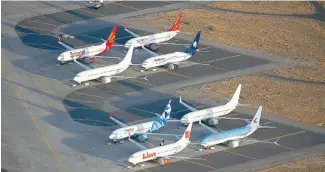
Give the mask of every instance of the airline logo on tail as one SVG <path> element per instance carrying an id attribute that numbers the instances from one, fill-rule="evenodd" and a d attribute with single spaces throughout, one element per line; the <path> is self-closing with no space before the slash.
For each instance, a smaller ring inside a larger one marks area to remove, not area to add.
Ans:
<path id="1" fill-rule="evenodd" d="M 167 30 L 170 31 L 175 31 L 180 30 L 180 24 L 182 16 L 182 12 L 180 12 L 175 22 L 171 28 Z"/>
<path id="2" fill-rule="evenodd" d="M 257 122 L 258 118 L 256 118 L 252 121 L 255 123 L 259 123 Z"/>
<path id="3" fill-rule="evenodd" d="M 112 31 L 107 40 L 106 45 L 107 46 L 110 48 L 113 46 L 115 40 L 116 34 L 116 30 L 117 32 L 118 27 L 119 26 L 115 25 Z"/>
<path id="4" fill-rule="evenodd" d="M 165 120 L 170 118 L 171 110 L 172 103 L 171 105 L 171 100 L 170 100 L 163 113 L 160 118 L 158 118 L 153 122 L 152 126 L 149 131 L 151 132 L 156 131 L 162 127 L 165 126 L 167 121 Z"/>

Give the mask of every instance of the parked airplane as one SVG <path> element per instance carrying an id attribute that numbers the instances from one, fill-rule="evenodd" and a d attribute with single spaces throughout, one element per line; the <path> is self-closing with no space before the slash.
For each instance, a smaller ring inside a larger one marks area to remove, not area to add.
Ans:
<path id="1" fill-rule="evenodd" d="M 153 121 L 137 124 L 129 126 L 123 123 L 111 116 L 110 115 L 110 119 L 117 123 L 121 128 L 115 130 L 110 134 L 109 138 L 115 143 L 119 140 L 130 137 L 129 136 L 129 134 L 134 137 L 137 137 L 138 140 L 142 142 L 146 141 L 148 138 L 148 134 L 149 134 L 156 131 L 165 126 L 167 122 L 166 120 L 170 118 L 171 111 L 172 105 L 170 100 L 161 116 L 158 115 L 160 114 L 156 114 L 158 117 Z M 155 135 L 160 135 L 162 134 L 156 134 L 155 132 Z M 161 135 L 165 135 L 166 134 L 164 134 Z"/>
<path id="2" fill-rule="evenodd" d="M 150 53 L 154 55 L 154 57 L 149 58 L 145 60 L 142 64 L 142 67 L 146 70 L 150 68 L 159 66 L 163 66 L 165 65 L 169 67 L 169 69 L 173 70 L 177 68 L 178 68 L 178 64 L 188 59 L 198 51 L 199 42 L 200 38 L 200 30 L 197 34 L 190 47 L 189 47 L 183 52 L 176 52 L 168 54 L 160 55 L 153 52 L 145 48 L 142 49 L 144 49 Z"/>
<path id="3" fill-rule="evenodd" d="M 259 128 L 274 128 L 276 127 L 264 126 L 260 126 L 259 124 L 261 116 L 262 108 L 262 106 L 260 106 L 257 111 L 252 121 L 247 125 L 243 127 L 233 129 L 225 131 L 218 132 L 207 126 L 201 123 L 201 120 L 199 123 L 205 128 L 212 132 L 213 133 L 205 137 L 201 140 L 200 145 L 205 149 L 213 145 L 224 143 L 228 143 L 229 148 L 234 148 L 239 146 L 239 142 L 242 141 L 262 142 L 263 143 L 273 143 L 279 145 L 275 142 L 267 142 L 255 140 L 247 140 L 243 138 L 245 138 L 252 134 Z"/>
<path id="4" fill-rule="evenodd" d="M 181 12 L 180 12 L 174 24 L 169 28 L 167 32 L 164 32 L 153 34 L 142 36 L 139 35 L 125 28 L 124 30 L 136 38 L 133 38 L 129 40 L 125 43 L 125 47 L 129 48 L 131 45 L 132 43 L 136 48 L 139 47 L 146 47 L 150 49 L 151 50 L 155 51 L 159 50 L 160 46 L 159 44 L 163 44 L 163 42 L 165 42 L 171 39 L 177 35 L 180 31 L 180 25 L 182 14 Z"/>
<path id="5" fill-rule="evenodd" d="M 97 79 L 101 79 L 102 83 L 107 83 L 111 82 L 111 78 L 115 77 L 120 78 L 133 78 L 135 77 L 120 76 L 116 75 L 126 70 L 131 64 L 132 56 L 134 47 L 132 46 L 131 46 L 128 51 L 125 57 L 120 63 L 113 65 L 92 69 L 80 63 L 76 60 L 73 60 L 82 67 L 86 69 L 85 71 L 80 72 L 75 76 L 73 80 L 80 84 L 80 83 L 88 81 Z M 146 77 L 144 78 L 140 78 L 147 80 Z"/>
<path id="6" fill-rule="evenodd" d="M 67 49 L 69 50 L 67 51 L 62 53 L 58 56 L 57 60 L 61 62 L 61 64 L 62 64 L 78 59 L 82 60 L 86 63 L 90 63 L 94 62 L 95 58 L 96 57 L 100 57 L 112 48 L 113 45 L 115 40 L 116 34 L 118 27 L 119 26 L 115 25 L 107 40 L 103 43 L 102 44 L 93 46 L 75 49 L 60 41 L 60 36 L 58 39 L 58 43 L 60 44 Z M 106 57 L 104 58 L 108 58 L 110 57 Z"/>
<path id="7" fill-rule="evenodd" d="M 128 162 L 135 166 L 140 163 L 155 159 L 158 159 L 158 164 L 163 165 L 167 164 L 169 159 L 172 158 L 190 159 L 207 160 L 206 158 L 192 158 L 188 157 L 172 156 L 172 155 L 177 153 L 183 150 L 191 142 L 189 139 L 191 134 L 192 126 L 192 121 L 188 126 L 183 135 L 181 139 L 174 143 L 165 145 L 159 147 L 151 148 L 150 149 L 140 144 L 133 140 L 129 137 L 129 140 L 136 145 L 142 150 L 132 154 L 128 160 Z"/>
<path id="8" fill-rule="evenodd" d="M 198 110 L 183 102 L 180 96 L 180 103 L 192 111 L 186 114 L 181 118 L 180 122 L 184 124 L 187 124 L 191 122 L 197 122 L 203 120 L 208 120 L 208 124 L 210 125 L 214 125 L 218 124 L 218 119 L 238 119 L 240 118 L 236 118 L 220 117 L 226 115 L 231 112 L 238 106 L 247 106 L 247 105 L 239 103 L 239 99 L 241 88 L 241 84 L 239 84 L 232 98 L 227 104 L 210 108 L 201 110 Z"/>

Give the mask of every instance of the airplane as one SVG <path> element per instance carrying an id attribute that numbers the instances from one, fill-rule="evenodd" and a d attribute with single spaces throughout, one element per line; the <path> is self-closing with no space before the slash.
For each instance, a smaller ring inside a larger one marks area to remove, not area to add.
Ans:
<path id="1" fill-rule="evenodd" d="M 167 121 L 170 117 L 172 105 L 170 100 L 161 116 L 158 114 L 155 115 L 159 116 L 153 121 L 137 124 L 129 126 L 116 119 L 110 115 L 110 119 L 114 121 L 116 123 L 122 128 L 117 129 L 112 132 L 109 137 L 114 143 L 117 143 L 117 141 L 128 137 L 130 133 L 132 137 L 137 137 L 138 140 L 142 142 L 148 140 L 148 134 L 152 133 L 158 130 L 166 125 Z M 167 135 L 165 134 L 159 134 L 155 133 L 154 135 Z"/>
<path id="2" fill-rule="evenodd" d="M 169 159 L 171 158 L 190 159 L 194 159 L 203 160 L 207 161 L 207 158 L 193 158 L 187 157 L 173 156 L 173 154 L 175 154 L 181 151 L 185 148 L 191 143 L 190 138 L 193 123 L 191 122 L 188 126 L 183 135 L 178 141 L 174 143 L 168 144 L 158 147 L 152 148 L 148 148 L 140 144 L 133 140 L 129 137 L 129 140 L 133 143 L 137 145 L 141 150 L 141 151 L 136 152 L 131 155 L 128 160 L 128 162 L 134 166 L 138 165 L 137 164 L 151 160 L 158 159 L 158 164 L 163 165 L 167 164 Z"/>
<path id="3" fill-rule="evenodd" d="M 185 103 L 182 100 L 180 96 L 180 103 L 190 110 L 193 111 L 186 114 L 181 118 L 180 122 L 185 125 L 186 125 L 191 122 L 197 122 L 203 120 L 208 120 L 208 124 L 210 125 L 214 125 L 218 124 L 218 119 L 239 119 L 241 118 L 236 118 L 220 117 L 226 115 L 233 111 L 237 106 L 249 106 L 246 104 L 241 104 L 239 103 L 239 99 L 241 88 L 241 84 L 239 84 L 233 96 L 229 102 L 227 104 L 210 108 L 206 109 L 198 110 Z"/>
<path id="4" fill-rule="evenodd" d="M 95 61 L 95 57 L 102 57 L 101 55 L 105 54 L 105 53 L 111 49 L 114 43 L 116 35 L 116 32 L 119 26 L 115 25 L 107 40 L 101 40 L 105 42 L 99 45 L 95 45 L 87 47 L 75 49 L 62 42 L 61 41 L 60 37 L 58 37 L 58 43 L 62 45 L 65 48 L 69 50 L 60 54 L 57 59 L 61 64 L 65 64 L 65 63 L 79 59 L 86 63 L 90 64 L 91 63 Z M 106 57 L 104 58 L 108 58 L 110 57 Z"/>
<path id="5" fill-rule="evenodd" d="M 278 145 L 277 142 L 278 140 L 274 142 L 267 142 L 255 140 L 245 140 L 243 139 L 254 133 L 257 129 L 262 128 L 274 128 L 276 127 L 266 126 L 260 126 L 259 124 L 261 116 L 262 110 L 262 106 L 259 106 L 259 107 L 254 117 L 251 122 L 247 125 L 243 127 L 233 129 L 225 131 L 218 132 L 207 126 L 201 123 L 201 121 L 198 123 L 202 126 L 212 132 L 213 133 L 205 137 L 201 140 L 200 145 L 205 149 L 213 145 L 224 143 L 228 143 L 229 148 L 234 148 L 239 146 L 239 142 L 242 141 L 262 142 L 263 143 L 273 143 Z"/>
<path id="6" fill-rule="evenodd" d="M 133 44 L 135 48 L 142 47 L 146 47 L 151 50 L 154 51 L 158 51 L 160 47 L 160 45 L 176 36 L 180 31 L 180 25 L 182 14 L 181 12 L 180 12 L 174 24 L 167 30 L 169 31 L 159 33 L 142 36 L 139 35 L 129 30 L 125 27 L 124 30 L 133 36 L 135 38 L 133 38 L 129 40 L 125 43 L 125 47 L 128 48 Z"/>
<path id="7" fill-rule="evenodd" d="M 148 48 L 142 48 L 145 50 L 154 55 L 154 57 L 149 58 L 144 61 L 141 66 L 145 69 L 143 70 L 149 70 L 147 69 L 155 67 L 160 66 L 168 66 L 169 69 L 173 70 L 177 68 L 178 68 L 178 64 L 181 63 L 186 60 L 193 56 L 195 53 L 199 51 L 198 49 L 200 37 L 200 32 L 201 34 L 200 30 L 197 34 L 190 47 L 189 47 L 183 52 L 177 52 L 161 55 L 155 53 L 147 49 Z"/>
<path id="8" fill-rule="evenodd" d="M 116 75 L 126 70 L 131 64 L 131 63 L 133 52 L 134 47 L 131 45 L 125 57 L 122 61 L 117 64 L 112 65 L 103 67 L 95 68 L 94 69 L 90 68 L 89 67 L 82 64 L 76 60 L 74 60 L 77 64 L 86 69 L 87 70 L 78 73 L 73 79 L 73 80 L 79 84 L 83 82 L 89 81 L 91 80 L 100 79 L 102 83 L 106 84 L 111 82 L 111 78 L 115 77 L 118 78 L 136 78 L 134 77 L 120 76 Z M 147 80 L 147 79 L 148 74 L 145 78 L 139 78 L 142 79 Z"/>

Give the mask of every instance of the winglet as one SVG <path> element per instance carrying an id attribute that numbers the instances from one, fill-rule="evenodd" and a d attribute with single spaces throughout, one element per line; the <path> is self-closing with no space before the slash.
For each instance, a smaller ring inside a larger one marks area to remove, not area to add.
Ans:
<path id="1" fill-rule="evenodd" d="M 128 132 L 128 139 L 130 139 L 130 132 Z"/>
<path id="2" fill-rule="evenodd" d="M 180 30 L 180 24 L 182 16 L 182 12 L 180 12 L 175 22 L 172 27 L 167 30 L 170 31 L 175 31 Z"/>
<path id="3" fill-rule="evenodd" d="M 58 44 L 60 41 L 60 36 L 58 36 Z"/>
<path id="4" fill-rule="evenodd" d="M 109 116 L 112 117 L 112 115 L 113 114 L 109 113 Z"/>
<path id="5" fill-rule="evenodd" d="M 124 24 L 124 30 L 127 29 L 126 24 Z"/>
<path id="6" fill-rule="evenodd" d="M 182 100 L 180 95 L 180 99 L 179 102 L 182 103 Z"/>

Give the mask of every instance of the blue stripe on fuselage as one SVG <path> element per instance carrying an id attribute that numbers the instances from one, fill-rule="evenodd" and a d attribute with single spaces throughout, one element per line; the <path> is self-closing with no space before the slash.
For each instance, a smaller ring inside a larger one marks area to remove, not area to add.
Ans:
<path id="1" fill-rule="evenodd" d="M 209 142 L 211 141 L 224 140 L 222 139 L 238 136 L 242 136 L 250 132 L 251 128 L 248 124 L 247 126 L 234 129 L 229 130 L 216 133 L 209 135 L 205 137 L 201 140 L 201 143 Z"/>

